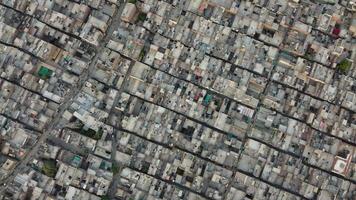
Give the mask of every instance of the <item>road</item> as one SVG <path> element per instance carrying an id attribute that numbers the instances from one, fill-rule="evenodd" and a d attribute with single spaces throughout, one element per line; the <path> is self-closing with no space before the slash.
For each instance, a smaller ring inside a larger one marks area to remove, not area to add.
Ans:
<path id="1" fill-rule="evenodd" d="M 111 161 L 113 165 L 115 165 L 119 167 L 119 170 L 117 171 L 121 171 L 121 166 L 119 166 L 115 158 L 116 158 L 117 144 L 117 130 L 114 129 L 112 141 Z M 115 195 L 118 182 L 118 178 L 119 174 L 114 174 L 114 177 L 112 181 L 108 190 L 107 194 L 110 199 L 114 199 L 114 195 Z M 124 81 L 118 93 L 118 94 L 114 100 L 114 103 L 112 108 L 109 114 L 111 114 L 115 111 L 112 111 L 115 109 L 115 105 L 117 105 L 117 102 L 120 98 L 120 96 L 123 91 L 123 87 L 126 82 L 126 81 L 128 78 L 132 68 L 132 65 L 130 65 L 129 69 L 125 76 Z M 117 119 L 119 121 L 123 120 L 122 119 L 122 115 L 119 115 Z"/>
<path id="2" fill-rule="evenodd" d="M 23 171 L 28 164 L 28 163 L 32 161 L 40 147 L 56 129 L 60 128 L 60 121 L 62 116 L 64 112 L 73 102 L 76 96 L 80 91 L 86 81 L 90 78 L 90 74 L 95 70 L 95 65 L 100 56 L 100 52 L 102 52 L 113 33 L 117 28 L 120 21 L 120 16 L 124 6 L 120 6 L 117 12 L 113 16 L 111 25 L 109 27 L 105 36 L 99 44 L 99 45 L 96 49 L 96 53 L 94 57 L 90 63 L 86 71 L 85 71 L 79 76 L 79 80 L 77 84 L 64 98 L 63 103 L 59 107 L 57 114 L 46 127 L 43 131 L 37 142 L 21 161 L 20 161 L 12 172 L 6 177 L 0 180 L 0 185 L 6 184 L 12 181 L 15 176 Z M 0 187 L 0 194 L 3 194 L 6 188 L 7 187 Z"/>
<path id="3" fill-rule="evenodd" d="M 123 92 L 128 79 L 131 73 L 132 69 L 132 68 L 135 63 L 136 62 L 132 61 L 126 73 L 123 81 L 122 84 L 119 89 L 117 95 L 114 100 L 112 108 L 110 110 L 108 119 L 110 120 L 112 114 L 114 113 L 115 107 L 120 99 L 122 97 L 120 97 Z M 115 160 L 116 156 L 117 144 L 117 130 L 114 129 L 112 141 L 111 161 L 111 162 L 119 167 L 120 170 L 117 171 L 121 171 L 121 166 L 118 166 L 118 165 L 117 161 Z M 115 195 L 118 182 L 119 178 L 119 174 L 115 174 L 108 191 L 107 194 L 110 199 L 114 199 L 114 195 Z M 117 121 L 122 121 L 122 117 L 124 117 L 120 114 L 118 115 L 117 116 Z"/>

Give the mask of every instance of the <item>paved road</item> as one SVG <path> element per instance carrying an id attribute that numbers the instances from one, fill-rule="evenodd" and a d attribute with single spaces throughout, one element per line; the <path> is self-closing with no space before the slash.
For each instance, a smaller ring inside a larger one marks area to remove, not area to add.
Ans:
<path id="1" fill-rule="evenodd" d="M 120 99 L 123 92 L 125 88 L 125 86 L 131 73 L 132 69 L 133 66 L 135 62 L 132 62 L 129 67 L 126 73 L 123 81 L 122 84 L 118 90 L 117 96 L 115 97 L 112 108 L 110 110 L 108 120 L 112 119 L 111 118 L 111 115 L 114 113 L 115 107 Z M 110 159 L 112 163 L 113 164 L 119 167 L 119 171 L 121 171 L 121 165 L 120 167 L 115 159 L 116 158 L 117 140 L 117 131 L 114 129 L 112 140 L 112 144 L 111 159 Z M 107 195 L 110 199 L 114 199 L 114 198 L 117 188 L 119 178 L 119 174 L 115 174 L 108 190 Z M 123 116 L 119 115 L 117 119 L 115 120 L 120 121 L 121 121 Z M 119 13 L 121 13 L 124 7 L 122 3 L 122 6 L 120 6 Z M 118 23 L 121 20 L 117 19 Z M 112 27 L 116 27 L 115 25 Z M 110 124 L 112 123 L 107 123 Z"/>
<path id="2" fill-rule="evenodd" d="M 129 75 L 131 72 L 134 62 L 132 62 L 126 74 L 125 75 L 123 83 L 118 91 L 119 91 L 117 96 L 115 97 L 114 101 L 113 106 L 110 111 L 109 116 L 109 120 L 111 114 L 114 113 L 115 105 L 116 107 L 117 103 L 120 99 L 120 97 L 124 89 L 124 87 L 128 79 Z M 117 171 L 121 171 L 121 165 L 120 167 L 115 159 L 116 158 L 117 142 L 117 130 L 114 129 L 112 141 L 111 161 L 112 163 L 119 167 L 119 170 Z M 107 194 L 108 195 L 110 199 L 114 199 L 115 193 L 116 193 L 116 189 L 118 184 L 119 174 L 115 174 L 111 183 L 108 191 Z M 119 115 L 117 119 L 115 120 L 119 121 L 122 121 L 122 115 Z"/>
<path id="3" fill-rule="evenodd" d="M 31 162 L 39 148 L 48 138 L 52 132 L 59 128 L 61 118 L 64 112 L 73 102 L 76 96 L 80 91 L 85 82 L 87 81 L 95 68 L 96 61 L 98 60 L 100 54 L 99 53 L 103 51 L 106 45 L 113 33 L 116 29 L 120 20 L 120 16 L 124 7 L 120 5 L 120 9 L 116 12 L 105 36 L 102 41 L 96 49 L 96 54 L 89 65 L 87 69 L 79 76 L 79 80 L 77 84 L 64 98 L 63 102 L 60 106 L 56 116 L 54 117 L 44 130 L 37 142 L 33 147 L 27 154 L 23 159 L 23 160 L 19 162 L 11 174 L 1 180 L 0 181 L 0 185 L 11 182 L 17 174 L 21 173 L 25 168 L 29 162 Z M 0 194 L 3 194 L 6 188 L 7 187 L 0 187 Z"/>

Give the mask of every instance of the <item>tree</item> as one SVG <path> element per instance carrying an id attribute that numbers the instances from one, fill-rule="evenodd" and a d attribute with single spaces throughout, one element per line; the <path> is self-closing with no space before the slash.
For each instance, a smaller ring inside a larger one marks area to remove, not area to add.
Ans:
<path id="1" fill-rule="evenodd" d="M 339 63 L 337 65 L 338 70 L 339 70 L 343 73 L 345 73 L 343 74 L 347 73 L 350 68 L 352 64 L 348 59 L 344 59 Z"/>
<path id="2" fill-rule="evenodd" d="M 110 199 L 108 195 L 105 195 L 101 197 L 101 200 L 109 200 Z"/>
<path id="3" fill-rule="evenodd" d="M 145 21 L 146 20 L 147 14 L 141 12 L 138 16 L 137 19 L 139 21 Z"/>
<path id="4" fill-rule="evenodd" d="M 104 128 L 100 127 L 97 132 L 95 132 L 94 136 L 92 138 L 96 140 L 102 139 L 101 138 L 103 134 L 103 129 Z"/>
<path id="5" fill-rule="evenodd" d="M 44 174 L 50 177 L 54 177 L 55 176 L 57 172 L 56 162 L 55 160 L 45 159 L 47 160 L 43 160 L 43 165 L 42 170 Z"/>
<path id="6" fill-rule="evenodd" d="M 113 163 L 112 166 L 112 171 L 114 175 L 118 173 L 119 173 L 120 169 L 117 163 Z"/>

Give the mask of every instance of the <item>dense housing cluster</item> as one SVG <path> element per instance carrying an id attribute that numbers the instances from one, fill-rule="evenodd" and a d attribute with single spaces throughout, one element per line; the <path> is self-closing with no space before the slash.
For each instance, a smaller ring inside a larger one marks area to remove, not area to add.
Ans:
<path id="1" fill-rule="evenodd" d="M 291 200 L 308 199 L 313 200 L 356 199 L 356 35 L 356 1 L 350 0 L 146 0 L 0 0 L 0 199 L 73 200 L 79 199 L 102 200 L 110 199 L 127 200 L 185 199 L 190 200 L 257 200 L 270 199 Z"/>

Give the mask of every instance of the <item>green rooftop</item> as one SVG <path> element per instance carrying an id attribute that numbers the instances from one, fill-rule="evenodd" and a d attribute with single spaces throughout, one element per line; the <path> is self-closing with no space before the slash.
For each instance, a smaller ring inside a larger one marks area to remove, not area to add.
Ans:
<path id="1" fill-rule="evenodd" d="M 48 79 L 53 73 L 53 71 L 43 66 L 41 66 L 39 72 L 38 70 L 38 75 L 43 79 Z"/>
<path id="2" fill-rule="evenodd" d="M 72 59 L 68 56 L 67 56 L 63 58 L 65 59 L 64 60 L 68 62 L 69 61 Z"/>
<path id="3" fill-rule="evenodd" d="M 82 158 L 80 156 L 76 155 L 76 157 L 75 155 L 72 161 L 72 164 L 75 166 L 79 166 L 81 162 Z"/>
<path id="4" fill-rule="evenodd" d="M 204 99 L 203 102 L 204 100 L 204 104 L 208 105 L 212 99 L 212 95 L 208 94 L 207 94 Z"/>

